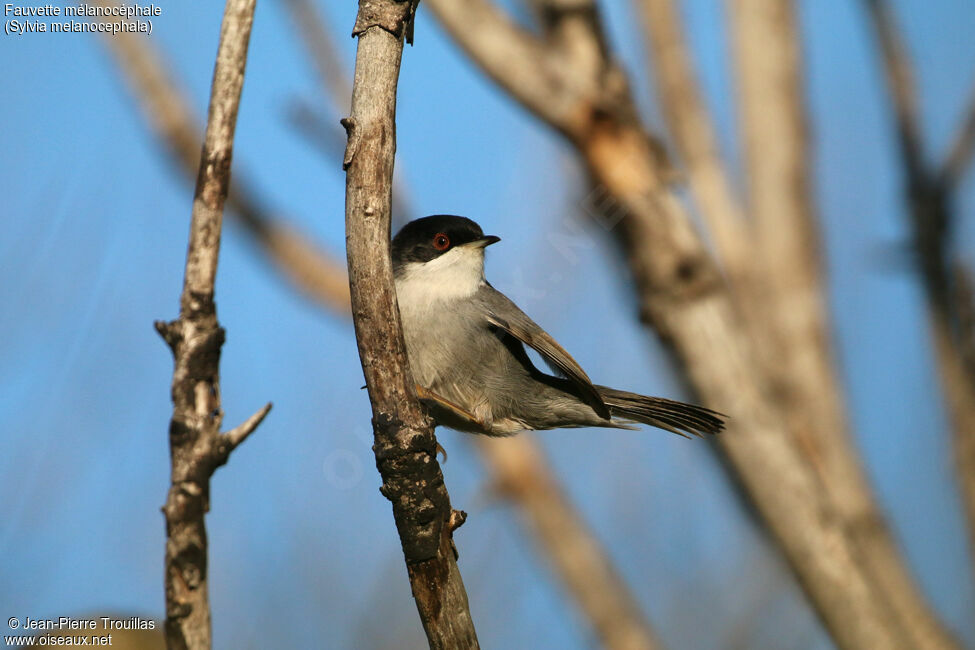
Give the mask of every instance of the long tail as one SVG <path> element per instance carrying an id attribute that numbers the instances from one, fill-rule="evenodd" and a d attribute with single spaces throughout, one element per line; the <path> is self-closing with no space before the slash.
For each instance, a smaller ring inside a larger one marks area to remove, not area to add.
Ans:
<path id="1" fill-rule="evenodd" d="M 617 390 L 603 386 L 595 386 L 613 416 L 654 426 L 685 437 L 689 434 L 700 436 L 719 433 L 725 427 L 724 415 L 703 407 L 657 397 L 650 397 L 624 391 Z"/>

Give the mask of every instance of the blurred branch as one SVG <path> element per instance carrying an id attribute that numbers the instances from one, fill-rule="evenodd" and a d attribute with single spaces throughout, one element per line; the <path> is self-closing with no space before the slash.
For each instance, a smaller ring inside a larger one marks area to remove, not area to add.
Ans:
<path id="1" fill-rule="evenodd" d="M 868 10 L 880 46 L 886 80 L 895 113 L 902 156 L 909 180 L 921 180 L 924 176 L 923 150 L 919 125 L 917 104 L 912 71 L 904 45 L 888 5 L 884 0 L 863 0 Z"/>
<path id="2" fill-rule="evenodd" d="M 579 131 L 587 118 L 588 103 L 580 101 L 580 96 L 597 94 L 595 90 L 586 88 L 588 79 L 574 77 L 571 68 L 558 61 L 532 34 L 518 26 L 491 2 L 484 0 L 457 2 L 453 0 L 436 0 L 427 4 L 442 25 L 455 41 L 483 70 L 490 77 L 537 117 L 568 136 Z"/>
<path id="3" fill-rule="evenodd" d="M 938 312 L 930 312 L 929 322 L 935 356 L 947 405 L 949 418 L 954 432 L 953 451 L 956 472 L 969 531 L 969 544 L 975 544 L 975 432 L 975 388 L 948 321 Z"/>
<path id="4" fill-rule="evenodd" d="M 334 260 L 282 222 L 272 217 L 253 191 L 254 184 L 238 169 L 227 199 L 228 206 L 263 252 L 302 290 L 340 313 L 349 313 L 348 284 L 344 265 Z M 143 109 L 144 115 L 160 141 L 189 180 L 196 178 L 200 141 L 200 133 L 187 101 L 169 77 L 160 59 L 143 36 L 127 32 L 104 36 L 104 40 L 118 65 L 123 71 Z M 98 0 L 99 5 L 107 7 L 116 6 L 111 0 Z"/>
<path id="5" fill-rule="evenodd" d="M 331 32 L 322 14 L 311 0 L 284 0 L 308 54 L 318 70 L 325 96 L 336 113 L 345 115 L 351 99 L 352 85 L 344 70 L 339 52 L 331 36 Z M 302 103 L 295 103 L 290 113 L 293 124 L 312 138 L 331 162 L 340 159 L 342 149 L 333 149 L 332 143 L 341 141 L 344 148 L 345 135 L 340 129 L 338 123 L 331 124 L 322 119 L 311 107 Z M 393 177 L 393 227 L 404 225 L 408 220 L 403 216 L 411 212 L 408 194 L 398 174 Z M 402 163 L 398 172 L 402 175 Z"/>
<path id="6" fill-rule="evenodd" d="M 718 258 L 735 284 L 746 281 L 741 277 L 747 261 L 752 254 L 751 242 L 747 239 L 743 211 L 721 157 L 713 122 L 699 91 L 680 15 L 680 4 L 672 0 L 635 0 L 640 10 L 651 51 L 650 66 L 654 71 L 657 98 L 661 105 L 668 130 L 673 134 L 681 158 L 687 170 L 690 187 L 714 241 Z"/>
<path id="7" fill-rule="evenodd" d="M 328 164 L 332 165 L 343 156 L 346 142 L 346 135 L 337 123 L 333 124 L 327 120 L 318 108 L 310 102 L 296 97 L 289 104 L 287 108 L 287 118 L 289 123 L 302 137 Z"/>
<path id="8" fill-rule="evenodd" d="M 817 473 L 859 551 L 861 561 L 876 584 L 878 597 L 886 599 L 917 648 L 958 647 L 925 601 L 902 558 L 860 462 L 850 434 L 831 344 L 832 339 L 822 283 L 823 272 L 814 203 L 810 188 L 809 149 L 803 91 L 799 35 L 792 3 L 761 0 L 733 0 L 731 4 L 750 204 L 756 244 L 750 314 L 762 314 L 754 325 L 761 331 L 767 368 L 778 403 L 790 430 Z"/>
<path id="9" fill-rule="evenodd" d="M 613 650 L 659 648 L 659 644 L 628 589 L 609 561 L 603 548 L 576 511 L 553 474 L 538 444 L 526 435 L 499 440 L 477 437 L 475 442 L 489 470 L 493 484 L 499 493 L 516 504 L 524 524 L 534 535 L 541 556 L 550 562 L 567 590 L 594 628 L 601 647 Z"/>
<path id="10" fill-rule="evenodd" d="M 291 102 L 287 110 L 287 118 L 292 127 L 319 153 L 328 164 L 332 165 L 344 155 L 346 135 L 336 122 L 335 126 L 325 118 L 310 102 L 297 98 Z M 393 190 L 393 228 L 397 229 L 410 220 L 409 215 L 414 213 L 406 186 L 398 180 L 402 177 L 394 173 Z"/>
<path id="11" fill-rule="evenodd" d="M 452 510 L 437 458 L 434 427 L 417 400 L 405 350 L 390 261 L 391 192 L 395 151 L 395 117 L 396 95 L 403 45 L 415 5 L 391 0 L 361 3 L 353 33 L 358 39 L 351 115 L 343 121 L 349 136 L 343 164 L 347 172 L 346 193 L 346 232 L 353 319 L 360 356 L 372 407 L 376 461 L 383 480 L 381 491 L 391 502 L 416 604 L 431 648 L 477 648 L 478 644 L 452 540 L 453 530 L 463 522 L 465 514 Z"/>
<path id="12" fill-rule="evenodd" d="M 953 141 L 950 151 L 938 177 L 947 191 L 952 191 L 957 188 L 971 164 L 975 149 L 975 86 L 973 86 L 967 105 L 961 125 Z"/>
<path id="13" fill-rule="evenodd" d="M 942 385 L 953 430 L 954 452 L 961 494 L 967 517 L 970 544 L 975 550 L 975 481 L 971 478 L 975 473 L 975 361 L 970 353 L 973 338 L 972 319 L 962 317 L 972 310 L 967 295 L 959 304 L 958 297 L 967 294 L 967 275 L 960 275 L 956 281 L 952 276 L 947 247 L 953 222 L 951 206 L 956 170 L 959 175 L 964 166 L 967 123 L 945 168 L 940 173 L 926 165 L 911 67 L 902 38 L 887 3 L 880 0 L 863 0 L 880 46 L 882 63 L 896 118 L 904 171 L 905 192 L 919 274 L 927 296 L 929 324 Z"/>
<path id="14" fill-rule="evenodd" d="M 630 267 L 643 315 L 672 347 L 695 388 L 708 403 L 732 415 L 730 430 L 718 439 L 737 476 L 782 547 L 792 567 L 834 639 L 843 648 L 903 647 L 894 616 L 877 597 L 876 589 L 859 563 L 855 547 L 814 475 L 797 452 L 768 398 L 771 393 L 751 341 L 737 318 L 735 306 L 678 198 L 666 188 L 667 164 L 640 123 L 622 71 L 608 58 L 595 5 L 584 0 L 548 2 L 547 30 L 554 52 L 514 26 L 486 0 L 427 0 L 448 32 L 485 70 L 532 110 L 538 102 L 533 88 L 545 88 L 547 104 L 535 112 L 566 135 L 588 167 L 597 191 L 606 199 L 596 219 L 613 232 Z M 550 70 L 558 70 L 560 83 L 552 83 Z M 526 52 L 536 58 L 519 60 Z M 571 40 L 571 47 L 556 47 Z"/>
<path id="15" fill-rule="evenodd" d="M 318 72 L 325 96 L 330 98 L 340 114 L 344 114 L 351 101 L 352 89 L 348 76 L 343 67 L 339 51 L 330 37 L 324 16 L 311 0 L 285 0 L 284 4 L 287 8 L 312 61 Z"/>
<path id="16" fill-rule="evenodd" d="M 173 413 L 169 430 L 171 457 L 171 486 L 163 510 L 166 521 L 167 539 L 165 556 L 166 632 L 168 648 L 210 649 L 211 645 L 211 620 L 207 589 L 207 544 L 204 515 L 209 508 L 209 482 L 216 468 L 226 463 L 231 452 L 252 433 L 271 409 L 270 403 L 228 434 L 221 434 L 222 414 L 219 386 L 219 357 L 225 334 L 217 319 L 214 292 L 224 204 L 228 193 L 234 134 L 256 0 L 228 0 L 224 13 L 211 90 L 209 112 L 192 211 L 191 225 L 179 319 L 169 323 L 157 322 L 156 327 L 175 355 L 172 385 Z"/>

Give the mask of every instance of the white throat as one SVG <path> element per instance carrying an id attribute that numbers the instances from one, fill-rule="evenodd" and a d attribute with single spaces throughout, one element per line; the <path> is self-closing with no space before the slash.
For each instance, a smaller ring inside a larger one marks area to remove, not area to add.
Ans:
<path id="1" fill-rule="evenodd" d="M 406 264 L 396 281 L 397 296 L 401 312 L 425 311 L 439 302 L 467 298 L 474 294 L 484 281 L 484 249 L 460 246 L 428 262 L 413 262 Z"/>

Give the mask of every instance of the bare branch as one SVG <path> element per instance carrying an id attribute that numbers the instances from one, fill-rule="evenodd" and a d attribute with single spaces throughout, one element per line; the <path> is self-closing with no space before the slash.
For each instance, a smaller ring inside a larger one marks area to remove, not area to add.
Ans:
<path id="1" fill-rule="evenodd" d="M 686 41 L 678 4 L 673 0 L 635 0 L 640 9 L 652 54 L 650 63 L 654 71 L 658 100 L 661 104 L 668 129 L 674 136 L 681 158 L 686 166 L 690 187 L 713 237 L 719 259 L 732 278 L 740 278 L 752 250 L 744 225 L 743 211 L 723 162 L 712 121 L 695 81 L 695 73 Z"/>
<path id="2" fill-rule="evenodd" d="M 941 184 L 949 192 L 957 188 L 971 164 L 975 149 L 975 86 L 973 86 L 962 121 L 945 162 L 937 176 Z"/>
<path id="3" fill-rule="evenodd" d="M 334 124 L 328 121 L 322 112 L 312 102 L 299 98 L 295 98 L 287 105 L 287 119 L 290 124 L 302 137 L 306 143 L 310 143 L 328 164 L 332 164 L 344 156 L 344 150 L 347 140 L 347 136 L 338 123 Z"/>
<path id="4" fill-rule="evenodd" d="M 245 232 L 258 242 L 260 250 L 266 253 L 289 278 L 308 294 L 328 304 L 341 313 L 349 313 L 348 284 L 344 266 L 317 248 L 307 239 L 294 232 L 282 222 L 273 218 L 253 191 L 254 184 L 238 169 L 227 199 L 232 215 L 236 215 L 245 227 Z M 104 39 L 119 66 L 124 72 L 143 109 L 144 115 L 159 139 L 188 179 L 196 179 L 201 136 L 195 119 L 186 100 L 168 76 L 158 56 L 151 48 L 148 40 L 136 34 L 121 32 Z M 102 7 L 116 6 L 111 0 L 97 0 Z"/>
<path id="5" fill-rule="evenodd" d="M 209 507 L 209 481 L 216 468 L 226 462 L 231 450 L 255 428 L 271 405 L 226 437 L 220 435 L 222 416 L 219 386 L 219 360 L 225 332 L 217 320 L 214 292 L 224 205 L 229 187 L 234 132 L 242 87 L 255 0 L 228 0 L 225 8 L 213 78 L 208 118 L 193 206 L 184 282 L 180 303 L 180 316 L 175 322 L 155 324 L 174 353 L 174 370 L 172 384 L 173 413 L 169 429 L 171 456 L 171 486 L 163 510 L 166 520 L 167 538 L 165 558 L 166 594 L 166 634 L 168 648 L 210 649 L 211 628 L 207 586 L 207 546 L 204 516 Z"/>
<path id="6" fill-rule="evenodd" d="M 975 389 L 948 323 L 937 312 L 929 311 L 929 318 L 932 340 L 949 417 L 954 432 L 953 449 L 957 476 L 967 519 L 970 526 L 975 520 L 975 471 L 975 420 Z"/>
<path id="7" fill-rule="evenodd" d="M 883 0 L 864 0 L 873 24 L 881 50 L 887 83 L 892 97 L 897 123 L 902 154 L 909 177 L 919 179 L 924 175 L 923 146 L 919 124 L 917 102 L 912 70 L 905 47 L 888 4 Z"/>
<path id="8" fill-rule="evenodd" d="M 824 299 L 818 232 L 809 182 L 810 175 L 799 47 L 800 41 L 792 3 L 757 0 L 734 0 L 732 4 L 750 204 L 756 235 L 756 260 L 759 267 L 752 275 L 752 313 L 762 315 L 754 326 L 760 329 L 769 372 L 790 431 L 811 462 L 860 551 L 863 563 L 878 586 L 878 594 L 886 598 L 918 648 L 949 648 L 957 646 L 928 606 L 904 563 L 869 484 L 848 429 L 845 407 L 834 365 L 829 322 Z"/>
<path id="9" fill-rule="evenodd" d="M 350 136 L 344 162 L 347 171 L 346 212 L 347 251 L 354 323 L 361 361 L 372 406 L 376 461 L 383 479 L 382 493 L 391 501 L 416 603 L 431 648 L 477 648 L 478 644 L 452 542 L 452 510 L 435 452 L 437 445 L 432 423 L 417 401 L 406 355 L 390 261 L 391 194 L 395 146 L 395 100 L 405 32 L 412 17 L 411 4 L 390 0 L 362 2 L 353 33 L 358 41 L 351 115 L 344 122 Z"/>
<path id="10" fill-rule="evenodd" d="M 561 64 L 529 33 L 518 26 L 491 2 L 484 0 L 457 2 L 453 0 L 429 0 L 425 3 L 464 51 L 482 67 L 483 71 L 531 112 L 554 128 L 567 134 L 577 132 L 587 117 L 585 113 L 587 106 L 579 102 L 579 94 L 588 94 L 584 88 L 587 80 L 572 76 L 572 70 Z"/>
<path id="11" fill-rule="evenodd" d="M 964 338 L 972 332 L 961 318 L 971 306 L 957 303 L 959 287 L 954 286 L 946 246 L 952 223 L 950 191 L 965 165 L 966 136 L 964 127 L 951 155 L 941 171 L 932 170 L 924 161 L 924 147 L 912 80 L 912 70 L 902 38 L 888 4 L 880 0 L 864 0 L 881 50 L 882 62 L 897 122 L 904 172 L 905 192 L 919 274 L 926 292 L 930 329 L 935 355 L 952 425 L 958 478 L 967 517 L 970 544 L 975 549 L 975 484 L 970 473 L 975 465 L 975 362 L 969 353 L 971 343 Z"/>
<path id="12" fill-rule="evenodd" d="M 233 429 L 223 434 L 229 443 L 231 451 L 242 443 L 261 423 L 272 408 L 272 404 L 269 402 L 242 423 Z"/>
<path id="13" fill-rule="evenodd" d="M 324 16 L 310 0 L 285 0 L 285 4 L 317 70 L 322 83 L 325 96 L 330 98 L 335 106 L 340 107 L 338 112 L 344 112 L 351 102 L 352 90 L 351 84 L 343 67 L 339 51 L 328 34 Z"/>
<path id="14" fill-rule="evenodd" d="M 768 403 L 769 386 L 763 381 L 761 365 L 714 265 L 676 196 L 666 189 L 667 167 L 639 122 L 622 73 L 609 60 L 598 66 L 565 62 L 567 68 L 581 71 L 575 83 L 551 88 L 564 96 L 552 98 L 555 105 L 576 107 L 576 119 L 561 124 L 591 172 L 595 186 L 611 200 L 598 220 L 610 229 L 624 252 L 636 285 L 642 314 L 674 349 L 701 397 L 732 416 L 728 433 L 718 438 L 739 478 L 784 551 L 811 600 L 837 643 L 844 648 L 903 647 L 896 620 L 878 599 L 845 528 L 831 513 L 834 509 Z M 450 33 L 492 77 L 506 74 L 500 53 L 539 51 L 542 45 L 524 42 L 524 33 L 515 34 L 484 0 L 428 0 Z M 561 21 L 592 44 L 602 42 L 594 5 L 580 0 L 572 10 L 558 15 L 560 3 L 549 3 L 557 13 L 548 21 Z M 506 78 L 501 84 L 519 94 L 523 85 Z M 583 71 L 599 69 L 599 77 L 586 79 Z M 538 71 L 538 63 L 526 61 L 523 70 Z M 552 113 L 544 108 L 539 116 L 552 124 Z M 495 43 L 496 53 L 484 51 L 486 41 Z M 517 98 L 532 107 L 524 95 Z"/>
<path id="15" fill-rule="evenodd" d="M 344 114 L 347 110 L 351 99 L 352 85 L 344 70 L 340 54 L 322 14 L 310 0 L 286 0 L 285 4 L 290 13 L 307 52 L 318 70 L 326 98 L 337 113 Z M 313 141 L 318 142 L 330 160 L 334 160 L 330 146 L 333 141 L 341 140 L 344 146 L 345 134 L 340 131 L 338 124 L 317 124 L 317 113 L 306 106 L 298 105 L 299 110 L 291 112 L 298 127 L 313 135 Z M 401 180 L 402 164 L 398 176 L 394 177 L 393 194 L 393 226 L 401 225 L 407 221 L 402 215 L 410 212 L 408 194 Z"/>
<path id="16" fill-rule="evenodd" d="M 550 562 L 569 593 L 594 627 L 600 646 L 614 650 L 659 648 L 649 623 L 644 618 L 620 576 L 614 570 L 601 546 L 571 504 L 549 468 L 539 446 L 527 435 L 497 440 L 478 437 L 475 442 L 490 471 L 493 484 L 503 496 L 519 504 L 519 513 L 525 525 L 534 535 L 544 558 Z"/>
<path id="17" fill-rule="evenodd" d="M 757 238 L 756 252 L 764 258 L 764 271 L 771 283 L 791 284 L 802 293 L 796 305 L 802 312 L 798 325 L 782 322 L 775 329 L 784 330 L 788 338 L 798 341 L 815 340 L 820 337 L 825 326 L 820 283 L 819 237 L 809 184 L 807 128 L 803 102 L 800 56 L 800 40 L 791 2 L 768 2 L 764 0 L 730 0 L 739 84 L 739 100 L 749 192 L 749 211 L 753 219 Z M 777 295 L 783 293 L 784 288 L 772 286 Z M 835 383 L 826 379 L 825 385 Z"/>

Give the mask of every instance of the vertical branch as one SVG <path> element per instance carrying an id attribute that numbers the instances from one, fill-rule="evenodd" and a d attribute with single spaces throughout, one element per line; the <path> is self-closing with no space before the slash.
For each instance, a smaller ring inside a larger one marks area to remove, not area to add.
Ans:
<path id="1" fill-rule="evenodd" d="M 890 8 L 884 0 L 863 0 L 869 14 L 880 48 L 884 68 L 884 72 L 895 115 L 903 162 L 907 169 L 908 180 L 919 179 L 923 174 L 923 146 L 918 117 L 918 111 L 912 70 L 905 47 L 891 13 Z"/>
<path id="2" fill-rule="evenodd" d="M 860 553 L 863 564 L 878 587 L 877 591 L 892 607 L 907 634 L 919 648 L 951 648 L 957 645 L 935 616 L 906 567 L 868 481 L 849 432 L 841 390 L 835 368 L 828 314 L 824 299 L 819 238 L 810 184 L 809 149 L 803 93 L 799 35 L 793 3 L 762 0 L 731 0 L 750 206 L 757 245 L 756 268 L 750 297 L 762 319 L 756 325 L 763 334 L 765 359 L 774 391 L 790 431 L 819 476 Z M 916 138 L 911 138 L 912 150 L 917 148 Z"/>
<path id="3" fill-rule="evenodd" d="M 323 16 L 311 0 L 285 0 L 285 4 L 317 70 L 326 96 L 331 98 L 335 106 L 347 106 L 351 98 L 351 88 L 346 74 L 343 69 L 339 52 L 332 41 L 327 35 Z"/>
<path id="4" fill-rule="evenodd" d="M 346 199 L 347 248 L 353 318 L 360 356 L 372 407 L 376 462 L 383 479 L 382 492 L 393 504 L 393 512 L 419 614 L 431 648 L 475 648 L 478 644 L 452 542 L 452 531 L 463 522 L 463 513 L 452 511 L 435 451 L 437 445 L 431 421 L 420 408 L 406 356 L 390 262 L 391 191 L 395 148 L 395 117 L 396 93 L 404 40 L 416 5 L 390 0 L 361 0 L 354 30 L 358 43 L 350 118 L 343 120 L 349 135 L 344 164 L 347 172 Z"/>
<path id="5" fill-rule="evenodd" d="M 961 124 L 953 140 L 950 150 L 938 176 L 942 185 L 949 191 L 954 190 L 960 183 L 971 163 L 975 148 L 975 86 L 971 90 Z"/>
<path id="6" fill-rule="evenodd" d="M 234 133 L 256 0 L 228 0 L 224 13 L 213 78 L 208 118 L 192 212 L 190 233 L 179 318 L 171 323 L 156 322 L 156 327 L 175 355 L 172 386 L 173 412 L 169 430 L 171 458 L 171 485 L 163 511 L 166 519 L 167 539 L 165 557 L 166 606 L 166 634 L 168 648 L 208 649 L 211 645 L 211 629 L 207 582 L 207 544 L 204 516 L 209 507 L 209 481 L 215 469 L 227 461 L 230 453 L 258 426 L 270 409 L 270 403 L 232 431 L 221 435 L 222 414 L 219 386 L 219 359 L 225 333 L 217 320 L 214 293 L 224 203 L 228 193 Z"/>
<path id="7" fill-rule="evenodd" d="M 741 277 L 752 249 L 745 227 L 743 211 L 722 160 L 713 123 L 695 81 L 695 75 L 680 16 L 680 5 L 674 0 L 637 0 L 652 56 L 650 61 L 654 74 L 657 98 L 661 105 L 668 130 L 673 135 L 681 158 L 687 170 L 689 185 L 714 241 L 718 257 L 731 278 L 746 281 Z"/>
<path id="8" fill-rule="evenodd" d="M 819 466 L 833 447 L 847 448 L 847 443 L 834 440 L 838 435 L 846 439 L 845 415 L 832 367 L 828 322 L 822 296 L 819 234 L 815 222 L 809 184 L 808 147 L 800 65 L 799 36 L 791 3 L 762 0 L 734 0 L 730 1 L 739 84 L 739 99 L 748 185 L 749 209 L 753 222 L 760 287 L 753 288 L 764 300 L 762 320 L 775 319 L 767 329 L 772 336 L 765 344 L 772 368 L 778 369 L 776 383 L 793 431 Z"/>
<path id="9" fill-rule="evenodd" d="M 947 160 L 939 168 L 927 163 L 916 98 L 912 68 L 906 49 L 888 4 L 882 0 L 864 0 L 880 49 L 882 63 L 896 121 L 901 153 L 906 199 L 919 275 L 926 294 L 930 334 L 953 433 L 954 452 L 960 489 L 967 519 L 970 544 L 975 550 L 975 446 L 975 367 L 971 364 L 970 345 L 971 328 L 966 315 L 970 309 L 966 278 L 961 273 L 956 279 L 952 276 L 947 245 L 952 224 L 952 194 L 971 154 L 975 132 L 975 107 L 967 114 Z"/>

